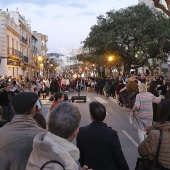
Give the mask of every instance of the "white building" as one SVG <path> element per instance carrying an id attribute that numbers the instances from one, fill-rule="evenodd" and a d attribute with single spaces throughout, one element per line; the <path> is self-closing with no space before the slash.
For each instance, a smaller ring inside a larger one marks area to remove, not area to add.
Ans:
<path id="1" fill-rule="evenodd" d="M 8 11 L 9 15 L 10 13 L 11 18 L 13 18 L 15 22 L 19 27 L 20 31 L 20 50 L 21 54 L 22 62 L 23 75 L 25 76 L 32 77 L 32 66 L 30 64 L 29 60 L 31 60 L 32 46 L 31 41 L 32 43 L 31 38 L 32 34 L 31 33 L 31 29 L 30 25 L 26 19 L 23 15 L 22 17 L 18 11 Z"/>
<path id="2" fill-rule="evenodd" d="M 26 17 L 19 15 L 21 14 L 17 11 L 4 11 L 0 10 L 0 76 L 6 75 L 15 77 L 19 75 L 28 76 L 26 77 L 32 78 L 33 76 L 37 76 L 40 71 L 40 65 L 38 65 L 37 55 L 39 54 L 42 56 L 46 56 L 47 48 L 46 42 L 48 41 L 48 37 L 47 36 L 40 33 L 35 32 L 31 33 L 31 28 L 29 22 L 24 18 Z"/>
<path id="3" fill-rule="evenodd" d="M 12 18 L 10 14 L 6 11 L 7 12 L 3 12 L 1 9 L 0 14 L 0 60 L 0 76 L 5 76 L 3 75 L 12 76 L 17 76 L 23 73 L 20 64 L 21 59 L 22 61 L 20 50 L 20 32 L 19 25 L 16 24 L 14 18 Z"/>
<path id="4" fill-rule="evenodd" d="M 41 33 L 36 32 L 38 31 L 33 31 L 33 33 L 32 33 L 34 37 L 38 40 L 36 43 L 37 50 L 38 56 L 39 54 L 42 58 L 41 62 L 40 60 L 39 63 L 39 74 L 42 76 L 47 76 L 48 73 L 44 71 L 46 70 L 44 61 L 46 61 L 48 48 L 47 49 L 48 36 Z"/>

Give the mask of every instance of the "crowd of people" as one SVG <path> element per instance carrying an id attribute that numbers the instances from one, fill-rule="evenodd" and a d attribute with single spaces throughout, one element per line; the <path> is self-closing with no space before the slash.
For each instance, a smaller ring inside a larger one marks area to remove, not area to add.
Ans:
<path id="1" fill-rule="evenodd" d="M 102 103 L 95 101 L 89 103 L 89 110 L 92 123 L 84 127 L 79 127 L 81 119 L 81 114 L 77 106 L 71 103 L 66 92 L 75 90 L 79 87 L 82 90 L 91 89 L 90 91 L 106 96 L 106 99 L 112 97 L 116 99 L 120 106 L 124 106 L 131 109 L 130 122 L 137 128 L 140 142 L 138 147 L 138 151 L 141 157 L 148 157 L 152 162 L 154 159 L 159 139 L 159 130 L 163 131 L 163 138 L 158 161 L 161 169 L 170 169 L 170 98 L 170 86 L 166 79 L 158 75 L 150 76 L 139 76 L 131 75 L 130 77 L 124 76 L 105 78 L 100 77 L 96 78 L 78 79 L 74 79 L 54 77 L 49 79 L 40 77 L 34 77 L 33 81 L 25 77 L 19 76 L 15 78 L 7 77 L 1 77 L 0 84 L 0 134 L 1 138 L 0 143 L 0 170 L 37 170 L 41 169 L 48 170 L 104 170 L 130 170 L 122 150 L 117 131 L 111 128 L 104 122 L 106 115 L 106 108 Z M 53 101 L 45 119 L 38 111 L 41 106 L 40 99 L 45 101 L 50 92 L 53 96 Z M 77 145 L 74 145 L 72 142 L 76 137 Z"/>

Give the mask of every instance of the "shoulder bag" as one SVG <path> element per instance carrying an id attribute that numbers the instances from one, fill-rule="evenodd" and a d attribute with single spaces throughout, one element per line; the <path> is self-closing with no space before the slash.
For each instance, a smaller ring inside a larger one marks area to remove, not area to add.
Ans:
<path id="1" fill-rule="evenodd" d="M 59 164 L 63 169 L 64 170 L 66 169 L 64 167 L 59 161 L 55 160 L 51 160 L 49 161 L 48 161 L 41 166 L 40 170 L 44 170 L 43 169 L 47 164 L 54 163 Z"/>
<path id="2" fill-rule="evenodd" d="M 163 136 L 162 130 L 158 130 L 160 131 L 160 134 L 159 141 L 155 157 L 156 158 L 152 161 L 148 159 L 150 158 L 137 158 L 137 161 L 135 170 L 167 170 L 169 169 L 165 168 L 158 163 L 160 148 Z"/>

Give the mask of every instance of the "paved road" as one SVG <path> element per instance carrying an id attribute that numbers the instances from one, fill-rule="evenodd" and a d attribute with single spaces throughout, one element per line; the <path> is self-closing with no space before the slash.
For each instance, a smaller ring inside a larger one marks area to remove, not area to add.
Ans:
<path id="1" fill-rule="evenodd" d="M 86 95 L 87 97 L 87 101 L 88 102 L 84 103 L 80 101 L 75 101 L 75 105 L 80 109 L 82 116 L 81 122 L 80 126 L 84 126 L 90 123 L 91 123 L 90 117 L 89 114 L 89 106 L 88 106 L 91 101 L 98 101 L 102 103 L 106 106 L 107 114 L 105 121 L 108 125 L 117 131 L 122 147 L 124 154 L 130 168 L 130 170 L 134 170 L 135 168 L 136 160 L 139 155 L 138 154 L 137 150 L 137 146 L 139 143 L 139 141 L 136 128 L 132 125 L 129 122 L 129 116 L 130 110 L 125 108 L 126 107 L 120 107 L 115 99 L 111 98 L 107 99 L 102 95 L 90 92 L 83 91 L 82 90 L 81 95 Z M 44 116 L 46 115 L 52 102 L 48 100 L 42 100 L 43 107 L 42 110 Z M 75 92 L 70 92 L 66 94 L 68 94 L 69 98 L 73 96 L 78 94 Z M 75 140 L 72 142 L 76 144 Z"/>

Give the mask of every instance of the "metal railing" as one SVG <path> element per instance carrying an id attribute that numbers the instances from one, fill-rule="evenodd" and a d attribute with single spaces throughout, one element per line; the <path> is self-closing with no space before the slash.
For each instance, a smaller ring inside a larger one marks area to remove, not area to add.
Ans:
<path id="1" fill-rule="evenodd" d="M 21 36 L 20 39 L 20 41 L 26 44 L 27 46 L 27 39 L 25 37 Z"/>

